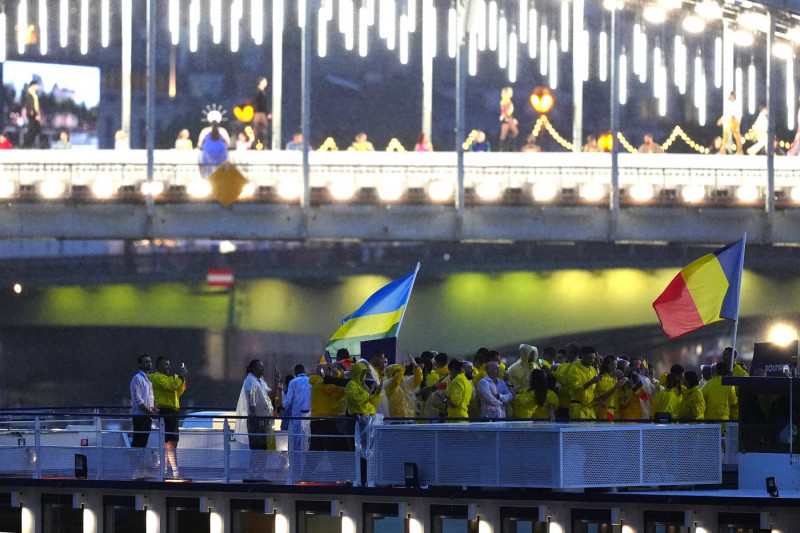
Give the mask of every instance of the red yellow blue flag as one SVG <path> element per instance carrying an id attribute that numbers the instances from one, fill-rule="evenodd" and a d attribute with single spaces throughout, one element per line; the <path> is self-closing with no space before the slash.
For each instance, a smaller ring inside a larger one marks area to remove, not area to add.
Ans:
<path id="1" fill-rule="evenodd" d="M 658 298 L 654 301 L 653 306 L 665 333 L 671 339 L 724 319 L 737 320 L 739 309 L 740 285 L 744 255 L 744 238 L 721 249 L 702 257 L 683 268 Z"/>

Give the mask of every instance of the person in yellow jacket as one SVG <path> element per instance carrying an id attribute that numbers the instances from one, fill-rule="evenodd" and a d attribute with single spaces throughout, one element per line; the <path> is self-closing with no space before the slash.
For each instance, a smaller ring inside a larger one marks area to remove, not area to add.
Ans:
<path id="1" fill-rule="evenodd" d="M 358 418 L 365 415 L 375 415 L 377 406 L 381 398 L 381 384 L 371 380 L 367 383 L 368 369 L 368 364 L 359 362 L 352 365 L 350 369 L 350 380 L 345 388 L 345 396 L 346 414 L 351 418 L 345 430 L 348 437 L 348 450 L 353 451 L 355 447 L 354 437 L 356 429 L 356 423 Z"/>
<path id="2" fill-rule="evenodd" d="M 473 394 L 473 388 L 464 375 L 463 366 L 462 362 L 453 358 L 448 364 L 451 379 L 447 387 L 444 402 L 447 406 L 447 414 L 448 418 L 453 419 L 460 418 L 464 419 L 468 417 L 468 407 Z M 466 422 L 466 420 L 450 420 L 453 422 Z"/>
<path id="3" fill-rule="evenodd" d="M 686 385 L 686 389 L 683 396 L 683 400 L 679 416 L 679 421 L 684 421 L 703 420 L 705 411 L 705 399 L 702 392 L 699 387 L 699 375 L 694 371 L 688 371 L 684 373 L 684 380 Z"/>
<path id="4" fill-rule="evenodd" d="M 704 416 L 708 420 L 730 420 L 731 407 L 738 405 L 738 398 L 734 387 L 729 385 L 722 385 L 722 377 L 730 375 L 730 368 L 722 364 L 718 364 L 716 367 L 717 374 L 711 380 L 706 383 L 702 392 L 704 397 L 706 406 Z"/>
<path id="5" fill-rule="evenodd" d="M 176 451 L 179 439 L 179 413 L 180 407 L 179 400 L 187 388 L 185 365 L 181 364 L 177 374 L 171 373 L 170 360 L 163 356 L 159 356 L 156 360 L 156 372 L 149 375 L 152 386 L 155 403 L 164 420 L 165 438 L 165 461 L 172 470 L 173 478 L 179 478 L 179 472 L 177 464 Z"/>
<path id="6" fill-rule="evenodd" d="M 594 405 L 596 396 L 595 387 L 601 378 L 597 373 L 593 365 L 597 354 L 595 348 L 588 346 L 580 347 L 580 359 L 570 365 L 565 380 L 571 395 L 569 407 L 569 415 L 571 419 L 580 420 L 595 419 Z"/>
<path id="7" fill-rule="evenodd" d="M 406 368 L 399 364 L 390 365 L 386 370 L 387 379 L 384 381 L 383 388 L 389 403 L 389 413 L 390 417 L 406 418 L 413 418 L 415 414 L 416 399 L 415 392 L 423 380 L 422 372 L 422 368 L 414 361 L 413 357 L 409 357 L 409 363 L 413 369 L 413 375 L 405 377 Z"/>
<path id="8" fill-rule="evenodd" d="M 514 417 L 522 419 L 547 419 L 552 422 L 555 421 L 555 411 L 558 404 L 558 397 L 553 389 L 548 386 L 548 377 L 543 370 L 537 368 L 532 371 L 530 377 L 528 386 L 521 389 L 519 393 L 514 397 L 513 404 Z"/>
<path id="9" fill-rule="evenodd" d="M 559 399 L 559 405 L 556 410 L 556 418 L 560 420 L 569 420 L 569 407 L 571 396 L 570 391 L 566 382 L 566 378 L 570 365 L 577 360 L 579 353 L 579 348 L 578 344 L 570 341 L 564 349 L 564 360 L 558 365 L 554 371 L 559 387 L 557 392 Z"/>
<path id="10" fill-rule="evenodd" d="M 532 345 L 526 344 L 520 344 L 519 349 L 519 359 L 510 366 L 507 371 L 508 383 L 514 387 L 514 392 L 519 391 L 529 385 L 531 373 L 534 369 L 540 368 L 538 362 L 538 349 Z"/>
<path id="11" fill-rule="evenodd" d="M 749 373 L 740 363 L 736 362 L 738 358 L 738 352 L 734 351 L 731 347 L 727 347 L 723 350 L 722 359 L 722 364 L 731 369 L 731 356 L 734 362 L 732 369 L 732 375 L 736 377 L 749 377 Z M 738 420 L 739 416 L 739 408 L 738 404 L 731 406 L 730 415 L 730 420 Z M 738 387 L 734 387 L 737 397 L 739 392 Z"/>
<path id="12" fill-rule="evenodd" d="M 604 421 L 613 421 L 620 416 L 618 411 L 619 403 L 620 390 L 627 382 L 627 378 L 618 376 L 617 371 L 618 360 L 615 355 L 607 354 L 601 363 L 599 375 L 601 380 L 595 385 L 595 416 L 597 420 Z"/>
<path id="13" fill-rule="evenodd" d="M 654 398 L 651 405 L 651 412 L 654 419 L 662 418 L 665 414 L 669 414 L 672 420 L 678 421 L 680 415 L 682 406 L 683 396 L 681 385 L 677 374 L 669 373 L 666 378 L 663 389 L 658 392 Z"/>
<path id="14" fill-rule="evenodd" d="M 311 391 L 310 412 L 311 421 L 310 426 L 311 438 L 309 444 L 309 451 L 348 451 L 344 439 L 336 436 L 340 433 L 338 422 L 332 417 L 342 417 L 345 412 L 345 390 L 348 380 L 338 377 L 341 363 L 337 362 L 330 365 L 319 365 L 316 374 L 309 377 L 309 383 Z"/>

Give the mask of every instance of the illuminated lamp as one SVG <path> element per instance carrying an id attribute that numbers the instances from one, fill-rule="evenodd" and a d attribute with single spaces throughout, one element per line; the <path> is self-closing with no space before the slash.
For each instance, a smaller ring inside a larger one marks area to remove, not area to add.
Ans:
<path id="1" fill-rule="evenodd" d="M 744 185 L 737 188 L 736 195 L 738 199 L 742 202 L 747 203 L 752 203 L 758 199 L 758 190 L 755 186 L 749 185 Z"/>
<path id="2" fill-rule="evenodd" d="M 682 7 L 682 0 L 658 0 L 658 2 L 663 8 L 668 9 L 676 9 Z"/>
<path id="3" fill-rule="evenodd" d="M 603 197 L 604 193 L 604 189 L 601 183 L 585 183 L 581 188 L 581 196 L 584 200 L 591 201 L 598 201 Z"/>
<path id="4" fill-rule="evenodd" d="M 330 187 L 331 196 L 336 200 L 343 201 L 351 199 L 355 194 L 355 185 L 350 181 L 334 181 Z"/>
<path id="5" fill-rule="evenodd" d="M 611 132 L 606 133 L 601 135 L 598 139 L 598 145 L 603 151 L 608 152 L 612 150 L 613 146 L 613 138 Z"/>
<path id="6" fill-rule="evenodd" d="M 164 190 L 164 183 L 161 181 L 154 181 L 150 182 L 146 181 L 141 184 L 141 190 L 142 194 L 146 195 L 150 192 L 153 196 L 157 196 L 162 194 Z"/>
<path id="7" fill-rule="evenodd" d="M 704 199 L 705 195 L 705 188 L 700 185 L 688 185 L 683 187 L 682 192 L 682 197 L 685 202 L 690 203 L 695 203 L 699 202 Z"/>
<path id="8" fill-rule="evenodd" d="M 48 179 L 41 182 L 39 188 L 40 194 L 45 198 L 50 199 L 57 198 L 63 195 L 65 191 L 65 184 L 63 181 L 55 179 Z"/>
<path id="9" fill-rule="evenodd" d="M 769 341 L 782 346 L 786 346 L 794 340 L 798 338 L 798 333 L 796 329 L 790 325 L 778 323 L 772 326 L 769 331 L 767 337 Z"/>
<path id="10" fill-rule="evenodd" d="M 766 14 L 753 11 L 748 11 L 740 14 L 738 20 L 739 25 L 747 29 L 755 31 L 760 31 L 766 33 L 769 29 L 769 18 Z"/>
<path id="11" fill-rule="evenodd" d="M 108 180 L 95 180 L 91 186 L 92 194 L 97 198 L 104 199 L 108 199 L 114 194 L 115 190 L 114 184 Z"/>
<path id="12" fill-rule="evenodd" d="M 452 183 L 441 181 L 434 181 L 430 183 L 428 193 L 432 200 L 436 202 L 440 202 L 448 200 L 453 196 L 453 187 Z"/>
<path id="13" fill-rule="evenodd" d="M 660 24 L 664 22 L 666 18 L 666 13 L 663 7 L 659 5 L 655 4 L 650 4 L 645 7 L 643 11 L 643 16 L 646 21 L 656 24 Z"/>
<path id="14" fill-rule="evenodd" d="M 388 152 L 405 152 L 406 150 L 400 141 L 396 138 L 392 138 L 388 144 L 386 150 Z"/>
<path id="15" fill-rule="evenodd" d="M 547 87 L 536 87 L 530 95 L 529 98 L 529 102 L 536 111 L 542 114 L 548 113 L 552 108 L 555 102 L 552 92 Z"/>
<path id="16" fill-rule="evenodd" d="M 734 32 L 733 37 L 734 43 L 738 46 L 743 47 L 747 47 L 752 46 L 754 40 L 754 36 L 750 31 L 742 29 L 738 29 Z"/>
<path id="17" fill-rule="evenodd" d="M 238 120 L 244 123 L 247 123 L 253 120 L 254 114 L 254 107 L 250 105 L 246 105 L 242 107 L 237 106 L 233 108 L 234 115 Z"/>
<path id="18" fill-rule="evenodd" d="M 15 182 L 11 180 L 0 180 L 0 198 L 9 198 L 13 196 L 15 192 L 16 188 Z"/>
<path id="19" fill-rule="evenodd" d="M 696 34 L 702 33 L 705 27 L 705 23 L 701 17 L 696 15 L 689 15 L 683 19 L 682 24 L 683 29 L 689 33 Z"/>
<path id="20" fill-rule="evenodd" d="M 386 201 L 395 201 L 399 200 L 403 193 L 403 187 L 401 183 L 393 180 L 391 181 L 382 181 L 378 186 L 377 191 L 381 200 Z"/>
<path id="21" fill-rule="evenodd" d="M 639 183 L 632 186 L 630 190 L 630 194 L 633 199 L 638 202 L 644 202 L 648 201 L 652 199 L 654 195 L 653 186 L 648 184 Z"/>
<path id="22" fill-rule="evenodd" d="M 704 18 L 708 20 L 713 19 L 718 19 L 722 17 L 723 11 L 721 6 L 716 2 L 711 0 L 707 0 L 700 3 L 695 6 L 695 12 Z"/>
<path id="23" fill-rule="evenodd" d="M 533 185 L 532 193 L 534 201 L 541 202 L 548 202 L 553 200 L 556 196 L 557 192 L 557 188 L 556 184 L 549 182 L 538 182 Z"/>
<path id="24" fill-rule="evenodd" d="M 492 201 L 497 200 L 500 196 L 500 188 L 498 184 L 494 182 L 483 182 L 476 187 L 476 192 L 479 197 L 484 200 L 488 201 Z"/>
<path id="25" fill-rule="evenodd" d="M 621 0 L 603 0 L 603 6 L 607 11 L 620 10 L 624 9 L 624 2 Z"/>
<path id="26" fill-rule="evenodd" d="M 240 198 L 252 198 L 255 193 L 255 185 L 253 182 L 249 182 L 245 184 L 240 195 Z"/>
<path id="27" fill-rule="evenodd" d="M 794 26 L 787 31 L 786 35 L 788 39 L 796 43 L 800 44 L 800 27 L 796 26 Z"/>
<path id="28" fill-rule="evenodd" d="M 779 41 L 774 43 L 773 48 L 773 53 L 775 57 L 782 59 L 788 59 L 792 57 L 793 51 L 791 45 L 783 41 Z"/>
<path id="29" fill-rule="evenodd" d="M 301 188 L 300 184 L 295 181 L 283 181 L 278 184 L 277 189 L 277 195 L 286 200 L 294 200 L 299 198 L 301 194 Z"/>
<path id="30" fill-rule="evenodd" d="M 195 179 L 188 184 L 186 190 L 188 195 L 193 198 L 200 199 L 208 197 L 211 193 L 211 184 L 207 180 L 201 179 Z"/>
<path id="31" fill-rule="evenodd" d="M 793 202 L 798 203 L 800 203 L 800 187 L 793 187 L 790 192 L 790 196 Z"/>

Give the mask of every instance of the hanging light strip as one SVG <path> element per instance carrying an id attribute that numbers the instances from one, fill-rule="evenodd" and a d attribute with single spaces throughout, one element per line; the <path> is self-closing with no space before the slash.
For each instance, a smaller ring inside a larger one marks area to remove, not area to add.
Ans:
<path id="1" fill-rule="evenodd" d="M 674 67 L 673 80 L 675 85 L 680 91 L 682 74 L 685 78 L 685 62 L 681 64 L 682 53 L 683 47 L 681 35 L 675 35 L 674 39 L 673 48 L 674 59 L 673 61 Z"/>
<path id="2" fill-rule="evenodd" d="M 169 28 L 171 36 L 171 42 L 174 46 L 179 44 L 180 26 L 180 0 L 169 0 L 168 12 L 169 24 Z"/>
<path id="3" fill-rule="evenodd" d="M 515 28 L 512 27 L 512 30 L 509 35 L 508 40 L 508 75 L 510 83 L 515 83 L 517 79 L 518 45 L 518 37 Z"/>
<path id="4" fill-rule="evenodd" d="M 416 32 L 417 5 L 417 0 L 408 0 L 407 8 L 408 30 L 409 33 L 413 33 Z"/>
<path id="5" fill-rule="evenodd" d="M 558 67 L 557 63 L 558 51 L 558 45 L 554 31 L 549 43 L 548 53 L 549 51 L 549 62 L 550 88 L 554 90 L 557 89 L 558 81 Z"/>
<path id="6" fill-rule="evenodd" d="M 332 21 L 333 17 L 333 0 L 322 0 L 320 8 L 324 13 L 325 21 L 328 22 Z M 252 0 L 255 1 L 257 0 Z"/>
<path id="7" fill-rule="evenodd" d="M 608 78 L 608 34 L 605 28 L 599 33 L 598 48 L 598 77 L 601 82 L 606 82 Z"/>
<path id="8" fill-rule="evenodd" d="M 409 59 L 409 16 L 405 13 L 400 15 L 399 24 L 399 57 L 401 64 L 406 65 Z"/>
<path id="9" fill-rule="evenodd" d="M 539 52 L 540 58 L 540 73 L 542 76 L 546 76 L 548 71 L 548 28 L 545 20 L 543 19 L 539 34 L 540 40 Z"/>
<path id="10" fill-rule="evenodd" d="M 338 22 L 338 31 L 343 34 L 346 33 L 346 28 L 348 23 L 347 16 L 347 4 L 346 0 L 339 0 Z M 350 20 L 351 25 L 353 20 Z M 298 0 L 302 2 L 305 0 Z"/>
<path id="11" fill-rule="evenodd" d="M 388 24 L 387 26 L 388 19 L 386 15 L 389 9 L 389 0 L 380 0 L 380 14 L 378 22 L 379 28 L 379 35 L 381 38 L 386 39 L 388 35 Z"/>
<path id="12" fill-rule="evenodd" d="M 714 84 L 716 88 L 722 88 L 722 41 L 721 37 L 716 37 L 714 43 Z"/>
<path id="13" fill-rule="evenodd" d="M 39 18 L 39 42 L 41 55 L 47 55 L 49 45 L 48 38 L 48 9 L 46 0 L 39 0 L 39 10 L 38 14 Z"/>
<path id="14" fill-rule="evenodd" d="M 733 90 L 735 83 L 735 68 L 734 64 L 735 58 L 735 50 L 734 33 L 729 24 L 725 24 L 722 43 L 722 87 L 727 91 Z"/>
<path id="15" fill-rule="evenodd" d="M 667 112 L 667 86 L 668 84 L 667 80 L 668 76 L 666 66 L 662 63 L 658 68 L 660 73 L 661 95 L 659 99 L 659 113 L 661 117 L 665 117 Z"/>
<path id="16" fill-rule="evenodd" d="M 387 48 L 392 52 L 396 46 L 396 8 L 394 0 L 387 0 L 388 11 L 385 14 L 381 11 L 381 19 L 387 18 L 387 34 L 386 38 L 387 44 Z"/>
<path id="17" fill-rule="evenodd" d="M 504 13 L 501 12 L 498 22 L 498 65 L 501 70 L 507 68 L 508 58 L 508 35 L 507 22 Z"/>
<path id="18" fill-rule="evenodd" d="M 212 29 L 212 40 L 215 45 L 221 43 L 222 35 L 222 7 L 221 0 L 210 0 L 209 12 L 210 22 Z M 305 3 L 300 1 L 298 5 L 302 5 Z"/>
<path id="19" fill-rule="evenodd" d="M 529 14 L 529 36 L 528 40 L 529 48 L 529 57 L 533 59 L 537 57 L 538 40 L 537 36 L 538 22 L 538 16 L 535 8 L 531 8 Z"/>
<path id="20" fill-rule="evenodd" d="M 620 105 L 625 105 L 627 102 L 627 80 L 628 60 L 624 46 L 619 59 L 619 101 Z"/>
<path id="21" fill-rule="evenodd" d="M 641 26 L 638 22 L 633 25 L 632 37 L 633 43 L 632 61 L 633 73 L 638 76 L 641 65 L 641 59 L 640 61 L 641 52 L 638 48 L 639 40 L 639 35 L 641 32 Z"/>
<path id="22" fill-rule="evenodd" d="M 734 90 L 737 96 L 736 102 L 736 106 L 739 119 L 741 120 L 743 113 L 744 90 L 743 75 L 743 70 L 741 66 L 737 65 L 735 69 L 735 73 Z"/>
<path id="23" fill-rule="evenodd" d="M 496 51 L 498 44 L 498 8 L 496 0 L 491 0 L 488 7 L 488 46 L 491 51 Z"/>
<path id="24" fill-rule="evenodd" d="M 80 51 L 82 55 L 88 54 L 89 34 L 89 0 L 81 0 L 80 38 Z"/>
<path id="25" fill-rule="evenodd" d="M 358 27 L 359 31 L 358 42 L 358 50 L 359 56 L 364 57 L 368 56 L 368 32 L 370 15 L 367 7 L 363 6 L 359 8 L 359 16 Z"/>
<path id="26" fill-rule="evenodd" d="M 518 13 L 519 27 L 519 38 L 521 44 L 527 44 L 528 40 L 528 0 L 519 0 L 519 9 Z"/>
<path id="27" fill-rule="evenodd" d="M 69 20 L 69 11 L 68 0 L 61 0 L 59 6 L 59 43 L 62 48 L 66 48 L 68 44 Z"/>
<path id="28" fill-rule="evenodd" d="M 748 68 L 748 114 L 755 114 L 756 110 L 756 68 L 754 63 L 751 58 L 750 64 Z"/>
<path id="29" fill-rule="evenodd" d="M 366 22 L 368 26 L 373 26 L 375 22 L 375 15 L 376 7 L 375 0 L 366 0 Z M 330 0 L 330 13 L 329 20 L 333 19 L 332 18 L 333 8 L 333 0 Z"/>
<path id="30" fill-rule="evenodd" d="M 437 25 L 437 10 L 433 4 L 433 0 L 424 0 L 423 9 L 423 57 L 428 58 L 435 58 L 437 54 L 436 23 Z"/>
<path id="31" fill-rule="evenodd" d="M 656 99 L 661 97 L 661 88 L 662 86 L 660 78 L 661 70 L 662 56 L 660 44 L 660 40 L 656 37 L 655 45 L 653 49 L 653 95 Z"/>
<path id="32" fill-rule="evenodd" d="M 638 73 L 639 79 L 641 83 L 646 83 L 647 79 L 647 52 L 648 48 L 647 43 L 647 36 L 645 31 L 641 31 L 638 36 L 637 51 L 640 52 L 639 57 L 640 63 Z"/>
<path id="33" fill-rule="evenodd" d="M 189 48 L 191 52 L 196 52 L 198 48 L 198 29 L 200 21 L 200 0 L 191 0 L 189 11 Z"/>
<path id="34" fill-rule="evenodd" d="M 342 12 L 344 12 L 344 17 L 345 21 L 343 31 L 345 38 L 345 49 L 349 51 L 353 51 L 355 44 L 354 11 L 355 8 L 353 0 L 342 0 L 340 3 L 340 17 Z"/>
<path id="35" fill-rule="evenodd" d="M 477 72 L 477 40 L 475 34 L 470 33 L 468 37 L 468 71 L 471 76 L 476 76 Z"/>
<path id="36" fill-rule="evenodd" d="M 448 53 L 449 57 L 454 58 L 456 57 L 457 40 L 457 29 L 456 27 L 457 23 L 456 10 L 454 6 L 450 6 L 448 13 Z"/>
<path id="37" fill-rule="evenodd" d="M 27 0 L 20 0 L 17 15 L 17 36 L 18 54 L 24 54 L 27 40 L 27 29 L 28 25 L 27 20 Z"/>
<path id="38" fill-rule="evenodd" d="M 787 113 L 787 128 L 791 130 L 796 128 L 794 106 L 796 103 L 794 73 L 794 61 L 793 54 L 786 58 L 786 91 Z"/>
<path id="39" fill-rule="evenodd" d="M 475 20 L 479 21 L 474 29 L 477 40 L 477 49 L 480 51 L 485 51 L 487 46 L 487 39 L 486 16 L 487 9 L 485 0 L 475 0 L 474 4 L 476 11 Z"/>
<path id="40" fill-rule="evenodd" d="M 590 63 L 589 59 L 590 53 L 590 48 L 589 44 L 590 40 L 590 35 L 588 29 L 583 29 L 581 33 L 581 38 L 579 60 L 581 63 L 582 78 L 583 82 L 588 82 L 590 75 Z"/>
<path id="41" fill-rule="evenodd" d="M 231 5 L 230 16 L 230 49 L 233 53 L 238 52 L 240 43 L 240 22 L 243 15 L 243 0 L 233 0 Z"/>
<path id="42" fill-rule="evenodd" d="M 298 27 L 302 29 L 304 27 L 306 15 L 305 14 L 306 4 L 306 0 L 297 0 L 297 17 Z M 213 4 L 217 0 L 211 0 Z"/>
<path id="43" fill-rule="evenodd" d="M 570 33 L 569 29 L 570 25 L 569 8 L 569 4 L 568 0 L 562 0 L 561 5 L 561 20 L 560 37 L 561 51 L 565 53 L 569 51 L 569 45 Z"/>
<path id="44" fill-rule="evenodd" d="M 251 12 L 250 16 L 251 20 L 251 37 L 255 45 L 259 46 L 263 44 L 263 35 L 264 31 L 263 22 L 264 17 L 263 12 L 263 4 L 262 0 L 251 0 Z"/>
<path id="45" fill-rule="evenodd" d="M 700 104 L 698 108 L 698 122 L 700 126 L 705 126 L 707 118 L 706 96 L 707 88 L 707 82 L 704 70 L 701 69 L 700 76 Z"/>
<path id="46" fill-rule="evenodd" d="M 101 46 L 104 48 L 108 47 L 110 42 L 110 0 L 101 0 Z"/>
<path id="47" fill-rule="evenodd" d="M 321 8 L 318 12 L 317 17 L 317 49 L 318 57 L 323 58 L 327 56 L 327 29 L 328 23 L 327 14 L 324 9 Z"/>

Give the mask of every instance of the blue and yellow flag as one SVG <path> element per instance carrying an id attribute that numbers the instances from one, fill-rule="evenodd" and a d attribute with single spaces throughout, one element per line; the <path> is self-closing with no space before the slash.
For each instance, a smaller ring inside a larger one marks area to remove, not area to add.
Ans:
<path id="1" fill-rule="evenodd" d="M 413 272 L 386 285 L 370 296 L 360 308 L 350 315 L 343 319 L 342 325 L 333 335 L 325 347 L 325 356 L 320 362 L 329 362 L 339 349 L 347 348 L 351 355 L 360 355 L 361 349 L 361 342 L 380 339 L 396 338 L 402 321 L 419 267 L 419 262 Z"/>

